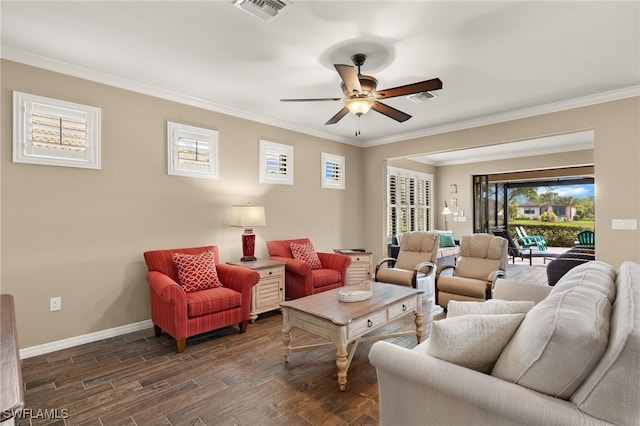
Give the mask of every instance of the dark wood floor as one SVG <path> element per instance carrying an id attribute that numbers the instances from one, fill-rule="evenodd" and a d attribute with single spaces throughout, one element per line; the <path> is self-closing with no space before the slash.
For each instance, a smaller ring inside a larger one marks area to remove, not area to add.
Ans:
<path id="1" fill-rule="evenodd" d="M 335 361 L 335 349 L 328 348 L 307 352 L 292 353 L 289 364 L 284 363 L 281 335 L 282 316 L 278 311 L 263 315 L 242 334 L 232 327 L 189 339 L 184 354 L 175 354 L 175 342 L 166 335 L 156 338 L 150 329 L 23 360 L 23 378 L 25 385 L 26 408 L 32 411 L 21 424 L 88 425 L 378 425 L 378 393 L 376 373 L 367 358 L 372 342 L 359 345 L 348 373 L 348 382 L 345 392 L 338 391 Z M 527 263 L 517 261 L 508 268 L 509 279 L 546 280 L 544 264 L 529 267 Z M 427 300 L 424 306 L 425 320 L 423 335 L 426 339 L 432 319 L 444 318 L 442 311 Z M 399 330 L 411 330 L 414 324 L 410 315 L 377 332 L 384 334 Z M 295 344 L 319 341 L 315 336 L 294 329 Z M 416 345 L 416 337 L 406 336 L 393 339 L 394 343 L 410 348 Z"/>

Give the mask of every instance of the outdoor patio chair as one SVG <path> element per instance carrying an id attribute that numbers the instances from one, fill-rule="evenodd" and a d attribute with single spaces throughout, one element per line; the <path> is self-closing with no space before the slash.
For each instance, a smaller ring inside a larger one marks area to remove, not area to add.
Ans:
<path id="1" fill-rule="evenodd" d="M 575 245 L 577 247 L 595 247 L 595 233 L 589 230 L 585 230 L 578 233 L 577 237 L 577 241 Z"/>
<path id="2" fill-rule="evenodd" d="M 525 231 L 524 227 L 520 226 L 514 226 L 516 232 L 524 247 L 525 248 L 529 248 L 534 246 L 538 248 L 538 250 L 543 251 L 547 250 L 547 244 L 544 237 L 536 235 L 530 237 Z"/>

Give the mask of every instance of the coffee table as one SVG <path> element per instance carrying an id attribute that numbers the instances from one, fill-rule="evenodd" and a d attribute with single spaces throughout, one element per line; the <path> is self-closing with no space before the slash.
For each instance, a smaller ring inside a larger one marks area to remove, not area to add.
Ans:
<path id="1" fill-rule="evenodd" d="M 291 352 L 311 350 L 335 345 L 336 349 L 339 390 L 344 391 L 347 381 L 347 372 L 359 342 L 370 341 L 415 334 L 419 344 L 422 334 L 423 315 L 422 310 L 422 290 L 390 284 L 375 282 L 373 286 L 373 296 L 367 300 L 356 302 L 342 302 L 338 300 L 338 288 L 313 295 L 281 303 L 283 318 L 282 336 L 284 345 L 284 358 L 287 363 Z M 385 335 L 365 336 L 385 325 L 410 313 L 415 313 L 416 330 Z M 291 329 L 295 327 L 325 339 L 330 342 L 301 346 L 292 346 Z M 346 348 L 353 342 L 350 352 Z"/>

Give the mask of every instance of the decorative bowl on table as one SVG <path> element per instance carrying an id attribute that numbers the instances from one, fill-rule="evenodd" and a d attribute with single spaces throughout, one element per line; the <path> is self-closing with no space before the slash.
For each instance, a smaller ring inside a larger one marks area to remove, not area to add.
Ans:
<path id="1" fill-rule="evenodd" d="M 343 287 L 338 290 L 338 300 L 342 302 L 354 302 L 363 301 L 371 298 L 373 294 L 373 287 L 371 281 L 365 281 L 359 285 L 354 285 Z"/>

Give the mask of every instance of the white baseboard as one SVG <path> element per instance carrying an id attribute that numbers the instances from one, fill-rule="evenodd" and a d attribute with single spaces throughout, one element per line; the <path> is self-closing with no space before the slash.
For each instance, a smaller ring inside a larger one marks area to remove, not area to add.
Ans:
<path id="1" fill-rule="evenodd" d="M 150 328 L 154 325 L 150 319 L 143 321 L 118 327 L 78 336 L 44 344 L 26 348 L 20 350 L 20 358 L 24 359 L 76 346 L 97 341 L 108 338 L 114 337 L 133 332 Z"/>

